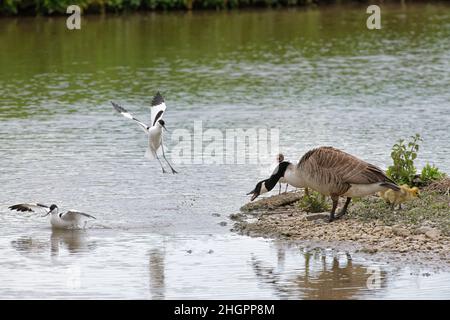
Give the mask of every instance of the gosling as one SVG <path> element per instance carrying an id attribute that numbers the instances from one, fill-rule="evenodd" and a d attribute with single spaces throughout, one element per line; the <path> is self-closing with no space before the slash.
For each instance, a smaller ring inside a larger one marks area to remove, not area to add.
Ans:
<path id="1" fill-rule="evenodd" d="M 391 209 L 394 210 L 396 205 L 398 205 L 398 209 L 402 209 L 401 204 L 405 202 L 413 199 L 420 196 L 419 189 L 416 187 L 410 188 L 405 184 L 400 186 L 400 191 L 395 191 L 391 189 L 386 190 L 378 193 L 378 195 L 384 199 L 387 203 L 391 205 Z"/>

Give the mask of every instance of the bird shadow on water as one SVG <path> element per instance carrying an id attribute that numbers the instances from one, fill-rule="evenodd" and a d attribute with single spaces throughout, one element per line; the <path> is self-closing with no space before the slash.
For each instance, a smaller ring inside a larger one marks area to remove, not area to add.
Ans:
<path id="1" fill-rule="evenodd" d="M 15 240 L 11 241 L 11 246 L 20 253 L 30 257 L 39 256 L 50 253 L 50 257 L 58 257 L 64 250 L 70 254 L 75 254 L 92 251 L 97 247 L 96 242 L 89 239 L 86 231 L 77 229 L 71 230 L 62 230 L 52 229 L 50 235 L 50 241 L 46 240 L 41 237 L 26 236 L 22 236 Z"/>
<path id="2" fill-rule="evenodd" d="M 355 264 L 348 253 L 339 256 L 335 254 L 331 255 L 327 254 L 324 250 L 318 248 L 313 250 L 300 252 L 304 265 L 297 268 L 296 271 L 285 272 L 284 268 L 285 260 L 285 248 L 282 246 L 277 246 L 277 265 L 273 266 L 263 261 L 252 254 L 250 263 L 256 276 L 261 282 L 261 284 L 270 286 L 277 294 L 281 299 L 323 299 L 327 300 L 334 299 L 353 299 L 363 297 L 368 290 L 368 281 L 371 275 L 370 267 Z M 386 272 L 380 270 L 379 288 L 385 288 L 387 283 Z"/>

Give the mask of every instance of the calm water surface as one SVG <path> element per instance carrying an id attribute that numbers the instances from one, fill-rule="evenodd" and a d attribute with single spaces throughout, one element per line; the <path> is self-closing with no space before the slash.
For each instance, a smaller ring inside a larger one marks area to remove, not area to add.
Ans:
<path id="1" fill-rule="evenodd" d="M 83 18 L 81 31 L 67 31 L 64 18 L 38 18 L 0 19 L 0 181 L 2 185 L 0 195 L 0 268 L 1 298 L 334 298 L 450 298 L 450 271 L 409 265 L 398 267 L 356 256 L 351 259 L 342 251 L 310 250 L 280 242 L 239 236 L 229 231 L 233 223 L 227 218 L 249 199 L 245 195 L 263 175 L 260 165 L 218 165 L 178 163 L 179 175 L 162 175 L 157 164 L 144 159 L 146 139 L 139 129 L 113 112 L 109 100 L 121 102 L 143 120 L 148 120 L 148 104 L 157 89 L 164 93 L 168 107 L 165 119 L 169 130 L 193 128 L 193 120 L 201 120 L 204 128 L 279 128 L 281 150 L 294 162 L 309 148 L 320 145 L 334 145 L 385 168 L 390 164 L 389 149 L 397 139 L 419 132 L 425 139 L 418 159 L 419 167 L 430 161 L 450 173 L 450 7 L 446 5 L 383 6 L 382 31 L 370 31 L 365 28 L 365 7 L 328 7 L 320 9 L 298 10 L 153 14 Z M 8 212 L 7 205 L 24 201 L 53 202 L 93 214 L 98 218 L 88 230 L 56 232 L 39 215 Z M 375 266 L 381 269 L 381 289 L 369 290 L 366 285 L 370 269 Z"/>

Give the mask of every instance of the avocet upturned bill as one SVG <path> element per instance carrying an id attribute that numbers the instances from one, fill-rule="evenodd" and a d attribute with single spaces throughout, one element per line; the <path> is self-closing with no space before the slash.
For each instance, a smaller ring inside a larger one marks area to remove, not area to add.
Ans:
<path id="1" fill-rule="evenodd" d="M 174 169 L 165 156 L 163 141 L 162 136 L 162 129 L 166 130 L 165 123 L 162 117 L 166 108 L 165 104 L 164 99 L 159 92 L 153 97 L 151 109 L 151 126 L 147 125 L 136 118 L 124 108 L 117 104 L 113 102 L 111 102 L 116 111 L 126 118 L 134 120 L 148 135 L 149 137 L 148 147 L 144 156 L 149 159 L 157 159 L 162 169 L 163 173 L 167 173 L 163 166 L 157 154 L 157 152 L 161 146 L 162 154 L 164 159 L 171 169 L 173 174 L 178 172 Z"/>
<path id="2" fill-rule="evenodd" d="M 87 222 L 86 219 L 96 219 L 94 216 L 81 212 L 73 210 L 68 211 L 59 213 L 58 205 L 54 204 L 50 206 L 38 203 L 21 203 L 9 207 L 10 210 L 15 210 L 21 212 L 31 212 L 42 211 L 47 213 L 42 216 L 45 217 L 50 215 L 50 222 L 53 228 L 62 229 L 80 228 L 80 223 L 84 222 L 83 228 L 85 227 Z"/>

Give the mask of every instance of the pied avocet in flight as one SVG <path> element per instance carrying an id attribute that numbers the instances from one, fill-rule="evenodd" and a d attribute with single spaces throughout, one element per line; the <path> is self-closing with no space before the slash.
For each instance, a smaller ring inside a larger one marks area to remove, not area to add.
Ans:
<path id="1" fill-rule="evenodd" d="M 73 210 L 68 211 L 59 213 L 58 207 L 55 203 L 50 206 L 38 203 L 23 203 L 10 206 L 9 209 L 14 210 L 21 212 L 27 212 L 25 211 L 35 212 L 40 210 L 47 213 L 43 217 L 50 215 L 50 222 L 53 228 L 61 229 L 80 228 L 80 223 L 84 222 L 83 228 L 85 227 L 87 222 L 86 219 L 96 219 L 94 216 L 81 212 Z"/>
<path id="2" fill-rule="evenodd" d="M 136 118 L 124 108 L 117 104 L 113 102 L 111 102 L 116 111 L 126 118 L 134 120 L 148 135 L 149 137 L 148 147 L 146 151 L 145 156 L 149 159 L 157 159 L 162 169 L 163 173 L 167 173 L 163 166 L 157 154 L 157 152 L 161 146 L 162 154 L 164 159 L 171 169 L 173 174 L 178 173 L 171 165 L 165 156 L 164 147 L 162 137 L 162 129 L 168 130 L 165 127 L 165 123 L 162 117 L 166 108 L 165 104 L 164 99 L 159 92 L 153 97 L 151 105 L 151 126 L 147 125 Z"/>

